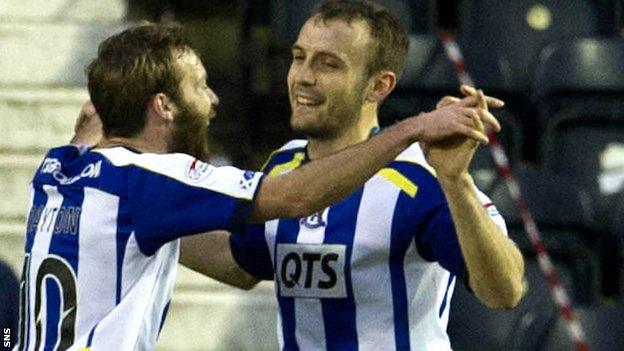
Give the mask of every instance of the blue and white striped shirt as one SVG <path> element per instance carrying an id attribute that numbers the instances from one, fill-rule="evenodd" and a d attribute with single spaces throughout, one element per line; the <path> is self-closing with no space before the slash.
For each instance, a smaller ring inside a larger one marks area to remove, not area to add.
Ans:
<path id="1" fill-rule="evenodd" d="M 97 350 L 150 350 L 154 348 L 171 296 L 178 262 L 180 237 L 208 230 L 244 228 L 255 192 L 263 174 L 227 167 L 214 167 L 183 154 L 140 154 L 123 147 L 94 150 L 81 150 L 73 145 L 50 150 L 32 180 L 32 200 L 27 222 L 24 271 L 21 287 L 20 335 L 17 350 L 80 350 L 91 347 Z"/>
<path id="2" fill-rule="evenodd" d="M 232 235 L 230 240 L 235 259 L 246 270 L 259 279 L 274 279 L 278 304 L 278 335 L 281 348 L 287 350 L 451 350 L 446 330 L 450 302 L 456 278 L 466 279 L 466 270 L 452 220 L 444 194 L 431 168 L 426 162 L 419 146 L 414 144 L 374 176 L 361 188 L 342 201 L 314 215 L 300 219 L 281 219 L 253 226 L 246 232 Z M 270 175 L 280 174 L 296 168 L 306 161 L 305 141 L 297 140 L 289 143 L 272 155 L 263 170 Z M 504 221 L 486 197 L 475 188 L 495 222 L 506 232 Z"/>

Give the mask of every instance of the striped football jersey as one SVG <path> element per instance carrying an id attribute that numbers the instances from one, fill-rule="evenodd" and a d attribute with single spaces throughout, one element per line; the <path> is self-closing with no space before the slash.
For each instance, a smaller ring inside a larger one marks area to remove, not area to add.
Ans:
<path id="1" fill-rule="evenodd" d="M 446 199 L 432 169 L 427 163 L 418 144 L 414 144 L 347 198 L 307 218 L 274 220 L 261 225 L 253 225 L 245 232 L 232 235 L 230 241 L 234 257 L 243 268 L 258 279 L 274 280 L 278 305 L 278 335 L 281 349 L 289 350 L 451 350 L 446 332 L 450 301 L 456 281 L 466 282 L 467 273 Z M 282 174 L 298 167 L 306 162 L 306 141 L 295 140 L 272 154 L 263 171 L 270 175 Z M 475 188 L 491 217 L 506 235 L 505 223 L 487 197 Z"/>
<path id="2" fill-rule="evenodd" d="M 152 350 L 165 317 L 173 289 L 179 253 L 179 237 L 209 230 L 244 228 L 251 209 L 251 202 L 263 174 L 227 167 L 214 167 L 183 154 L 161 154 L 139 153 L 124 147 L 90 150 L 69 146 L 51 149 L 34 175 L 31 185 L 31 203 L 26 225 L 25 257 L 21 287 L 20 332 L 17 350 Z"/>

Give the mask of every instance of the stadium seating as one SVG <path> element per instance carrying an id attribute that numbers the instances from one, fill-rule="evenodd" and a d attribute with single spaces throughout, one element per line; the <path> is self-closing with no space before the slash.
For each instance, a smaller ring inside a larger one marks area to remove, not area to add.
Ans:
<path id="1" fill-rule="evenodd" d="M 527 206 L 531 211 L 542 235 L 542 239 L 548 251 L 563 264 L 567 265 L 572 272 L 574 297 L 576 301 L 587 303 L 595 301 L 599 278 L 599 261 L 595 251 L 598 244 L 598 238 L 592 226 L 594 216 L 589 197 L 586 191 L 576 183 L 574 179 L 555 175 L 545 171 L 522 168 L 516 168 L 515 175 Z M 533 255 L 533 249 L 525 233 L 522 220 L 516 209 L 515 205 L 504 182 L 499 182 L 490 193 L 490 197 L 506 220 L 509 231 L 509 235 L 519 246 L 525 255 L 529 256 Z"/>
<path id="2" fill-rule="evenodd" d="M 544 166 L 557 173 L 578 177 L 589 190 L 599 203 L 599 221 L 609 216 L 605 211 L 610 207 L 610 197 L 622 188 L 624 173 L 624 104 L 624 74 L 621 69 L 621 64 L 624 59 L 624 37 L 610 39 L 585 39 L 568 42 L 560 42 L 547 47 L 542 54 L 535 85 L 535 98 L 538 104 L 540 123 L 545 131 L 542 149 Z"/>
<path id="3" fill-rule="evenodd" d="M 536 59 L 542 48 L 551 42 L 565 38 L 595 35 L 598 30 L 597 8 L 594 2 L 582 0 L 545 0 L 538 3 L 531 0 L 472 0 L 461 2 L 460 15 L 460 35 L 471 38 L 483 38 L 490 48 L 499 50 L 509 57 L 514 89 L 525 92 L 530 90 Z"/>
<path id="4" fill-rule="evenodd" d="M 622 343 L 622 335 L 624 335 L 624 306 L 620 305 L 618 306 L 590 306 L 577 309 L 578 316 L 584 331 L 590 351 L 620 351 L 624 350 L 624 343 Z M 550 330 L 547 335 L 538 351 L 557 351 L 570 350 L 574 349 L 574 345 L 570 339 L 564 322 L 560 317 Z"/>
<path id="5" fill-rule="evenodd" d="M 540 335 L 544 336 L 550 326 L 556 319 L 556 309 L 545 281 L 541 276 L 536 260 L 528 258 L 525 263 L 525 276 L 527 283 L 527 291 L 520 303 L 514 310 L 491 309 L 486 307 L 460 283 L 456 284 L 455 292 L 452 299 L 448 331 L 454 350 L 471 351 L 509 351 L 534 350 L 531 346 L 536 339 L 540 339 Z M 564 286 L 568 287 L 571 283 L 571 272 L 563 265 L 556 264 L 558 276 Z"/>
<path id="6" fill-rule="evenodd" d="M 541 55 L 535 83 L 534 98 L 538 106 L 540 125 L 544 131 L 541 146 L 543 163 L 545 168 L 559 174 L 577 178 L 585 189 L 589 190 L 596 213 L 594 226 L 601 235 L 601 256 L 603 276 L 602 289 L 607 296 L 618 295 L 621 255 L 616 248 L 619 243 L 609 232 L 609 226 L 618 192 L 624 190 L 624 74 L 621 69 L 621 64 L 624 59 L 624 38 L 604 38 L 600 39 L 581 39 L 554 43 L 546 48 Z"/>

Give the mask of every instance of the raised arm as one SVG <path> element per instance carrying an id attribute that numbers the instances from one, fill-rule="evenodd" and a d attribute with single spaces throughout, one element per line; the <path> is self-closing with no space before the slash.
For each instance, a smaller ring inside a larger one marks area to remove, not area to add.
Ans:
<path id="1" fill-rule="evenodd" d="M 478 143 L 466 138 L 458 137 L 453 139 L 427 145 L 426 150 L 427 160 L 436 171 L 440 183 L 446 197 L 468 273 L 469 284 L 477 297 L 487 306 L 497 308 L 511 308 L 517 305 L 524 292 L 523 278 L 524 274 L 524 264 L 522 256 L 516 245 L 503 233 L 486 212 L 475 191 L 473 180 L 467 170 Z M 475 115 L 475 126 L 483 132 L 483 125 Z M 482 91 L 475 95 L 482 97 Z"/>

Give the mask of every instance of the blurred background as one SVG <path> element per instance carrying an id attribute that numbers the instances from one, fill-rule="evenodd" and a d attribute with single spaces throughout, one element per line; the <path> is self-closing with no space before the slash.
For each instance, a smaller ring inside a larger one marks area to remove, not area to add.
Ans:
<path id="1" fill-rule="evenodd" d="M 535 216 L 562 283 L 569 291 L 593 350 L 624 350 L 620 340 L 624 333 L 624 4 L 623 0 L 459 0 L 455 1 L 381 0 L 409 30 L 411 45 L 407 67 L 399 86 L 381 108 L 381 124 L 388 125 L 407 116 L 432 109 L 441 96 L 458 92 L 458 79 L 438 37 L 442 30 L 455 33 L 467 67 L 477 86 L 507 102 L 506 107 L 496 113 L 504 128 L 499 136 L 528 205 Z M 209 139 L 214 163 L 258 169 L 271 150 L 293 137 L 288 125 L 289 112 L 285 82 L 292 43 L 316 0 L 204 0 L 0 0 L 0 116 L 4 130 L 0 142 L 0 262 L 0 327 L 16 323 L 17 283 L 22 263 L 29 179 L 48 148 L 69 142 L 80 106 L 88 97 L 83 69 L 95 55 L 99 41 L 139 20 L 174 19 L 184 24 L 209 73 L 209 84 L 220 97 L 219 116 L 211 125 Z M 449 329 L 455 350 L 568 350 L 572 348 L 522 225 L 487 148 L 480 149 L 471 168 L 479 187 L 490 195 L 507 220 L 510 234 L 525 254 L 529 291 L 519 307 L 511 311 L 488 310 L 460 285 L 456 290 Z M 276 350 L 273 284 L 262 284 L 250 292 L 239 292 L 181 268 L 168 320 L 159 339 L 159 350 Z"/>

